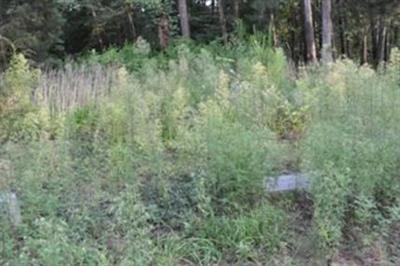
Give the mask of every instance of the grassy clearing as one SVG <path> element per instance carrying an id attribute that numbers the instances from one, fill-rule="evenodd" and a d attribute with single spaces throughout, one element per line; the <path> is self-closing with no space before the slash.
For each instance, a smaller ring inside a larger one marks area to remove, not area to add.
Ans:
<path id="1" fill-rule="evenodd" d="M 1 220 L 0 264 L 13 265 L 224 265 L 305 265 L 354 260 L 358 257 L 394 265 L 398 264 L 399 217 L 400 111 L 400 63 L 394 51 L 392 62 L 378 71 L 344 60 L 329 66 L 301 69 L 295 77 L 281 51 L 268 48 L 265 41 L 255 38 L 247 43 L 240 43 L 230 48 L 177 46 L 165 56 L 151 57 L 139 50 L 131 54 L 141 58 L 132 65 L 126 65 L 132 59 L 116 51 L 90 57 L 88 66 L 57 72 L 41 73 L 29 68 L 22 57 L 16 57 L 2 79 L 0 103 L 0 118 L 1 166 L 0 185 L 2 190 L 15 189 L 20 199 L 24 224 L 15 229 L 2 215 Z M 288 170 L 300 170 L 312 176 L 312 189 L 309 194 L 295 193 L 279 197 L 269 197 L 264 190 L 264 178 Z M 111 61 L 122 63 L 108 68 L 95 65 Z"/>

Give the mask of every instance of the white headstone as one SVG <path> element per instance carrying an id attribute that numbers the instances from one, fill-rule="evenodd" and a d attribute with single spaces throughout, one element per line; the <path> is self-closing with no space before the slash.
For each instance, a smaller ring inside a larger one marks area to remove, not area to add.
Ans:
<path id="1" fill-rule="evenodd" d="M 21 214 L 17 196 L 14 192 L 0 192 L 0 215 L 3 216 L 3 215 L 7 216 L 10 222 L 15 226 L 16 226 L 20 225 L 22 220 L 21 218 Z"/>
<path id="2" fill-rule="evenodd" d="M 297 173 L 292 173 L 294 174 L 287 174 L 276 177 L 271 177 L 267 178 L 266 186 L 268 192 L 288 192 L 298 190 L 305 190 L 309 189 L 310 185 L 310 183 L 309 179 L 305 176 L 301 174 Z"/>

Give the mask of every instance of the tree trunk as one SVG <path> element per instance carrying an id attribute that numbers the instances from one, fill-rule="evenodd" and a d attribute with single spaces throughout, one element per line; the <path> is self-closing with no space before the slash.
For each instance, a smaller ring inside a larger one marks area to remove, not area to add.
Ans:
<path id="1" fill-rule="evenodd" d="M 365 32 L 363 35 L 362 41 L 362 45 L 361 60 L 361 64 L 363 65 L 368 63 L 368 36 Z"/>
<path id="2" fill-rule="evenodd" d="M 311 0 L 310 0 L 312 9 L 311 10 L 311 11 L 313 15 L 313 30 L 315 38 L 315 42 L 317 61 L 318 59 L 318 51 L 320 51 L 322 46 L 322 25 L 318 19 L 315 19 L 317 15 L 315 14 L 319 14 L 321 10 L 320 0 L 315 0 L 317 1 Z"/>
<path id="3" fill-rule="evenodd" d="M 92 16 L 94 21 L 94 28 L 93 30 L 95 34 L 98 38 L 98 42 L 100 46 L 100 49 L 103 50 L 104 48 L 104 42 L 101 35 L 101 30 L 99 25 L 97 21 L 97 14 L 93 6 L 91 9 Z"/>
<path id="4" fill-rule="evenodd" d="M 278 47 L 278 37 L 275 26 L 275 17 L 273 13 L 270 14 L 269 27 L 269 34 L 272 39 L 271 43 L 273 47 Z"/>
<path id="5" fill-rule="evenodd" d="M 304 11 L 305 29 L 306 51 L 306 58 L 308 62 L 316 63 L 317 59 L 315 41 L 313 22 L 313 18 L 311 4 L 311 0 L 304 0 Z"/>
<path id="6" fill-rule="evenodd" d="M 170 32 L 169 25 L 169 20 L 167 15 L 164 14 L 159 18 L 158 29 L 159 36 L 160 48 L 163 50 L 167 48 L 169 43 Z"/>
<path id="7" fill-rule="evenodd" d="M 339 37 L 341 49 L 340 52 L 343 57 L 344 55 L 348 57 L 348 53 L 349 55 L 347 48 L 348 48 L 347 43 L 347 39 L 345 34 L 346 26 L 346 22 L 345 13 L 343 9 L 343 4 L 341 0 L 338 0 L 337 3 L 340 14 L 338 18 L 339 22 Z"/>
<path id="8" fill-rule="evenodd" d="M 389 62 L 390 61 L 391 45 L 391 33 L 388 29 L 387 31 L 385 41 L 385 49 L 384 58 L 385 62 Z"/>
<path id="9" fill-rule="evenodd" d="M 240 17 L 240 0 L 234 0 L 234 17 L 235 19 L 239 19 Z"/>
<path id="10" fill-rule="evenodd" d="M 371 40 L 372 58 L 373 64 L 377 64 L 378 59 L 378 55 L 379 37 L 379 20 L 375 19 L 371 14 L 370 24 Z"/>
<path id="11" fill-rule="evenodd" d="M 345 29 L 344 22 L 342 18 L 339 18 L 339 22 L 340 26 L 339 28 L 340 32 L 339 34 L 341 50 L 340 50 L 342 55 L 346 55 L 348 54 L 347 49 L 345 34 Z"/>
<path id="12" fill-rule="evenodd" d="M 134 9 L 132 4 L 131 3 L 128 7 L 127 14 L 129 22 L 129 23 L 131 30 L 132 37 L 132 41 L 135 41 L 137 35 L 136 30 L 136 28 L 134 24 L 133 17 L 133 9 Z"/>
<path id="13" fill-rule="evenodd" d="M 353 55 L 352 47 L 353 49 L 351 41 L 347 38 L 346 39 L 346 50 L 347 56 L 348 58 L 352 58 L 352 53 Z"/>
<path id="14" fill-rule="evenodd" d="M 378 64 L 382 63 L 385 59 L 385 48 L 386 38 L 387 28 L 382 18 L 382 22 L 381 20 L 379 30 L 378 45 L 378 49 L 377 62 Z"/>
<path id="15" fill-rule="evenodd" d="M 222 0 L 218 0 L 218 5 L 219 17 L 221 29 L 222 37 L 225 45 L 226 43 L 227 45 L 228 38 L 227 31 L 226 20 L 224 10 L 224 1 Z"/>
<path id="16" fill-rule="evenodd" d="M 190 38 L 190 31 L 189 18 L 187 4 L 187 0 L 179 0 L 178 4 L 179 6 L 179 10 L 180 20 L 181 30 L 182 36 L 186 38 Z"/>
<path id="17" fill-rule="evenodd" d="M 323 62 L 325 63 L 329 63 L 333 61 L 332 52 L 332 38 L 333 34 L 332 15 L 332 4 L 331 0 L 322 0 L 322 42 L 321 57 Z"/>

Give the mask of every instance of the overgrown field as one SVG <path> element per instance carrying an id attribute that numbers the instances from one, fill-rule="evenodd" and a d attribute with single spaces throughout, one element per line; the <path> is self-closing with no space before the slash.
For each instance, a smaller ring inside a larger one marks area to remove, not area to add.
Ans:
<path id="1" fill-rule="evenodd" d="M 266 40 L 255 37 L 248 42 L 238 42 L 227 48 L 212 45 L 205 47 L 178 44 L 162 55 L 150 56 L 145 43 L 88 57 L 57 71 L 40 71 L 29 68 L 23 56 L 15 55 L 10 67 L 0 79 L 0 192 L 15 190 L 21 205 L 23 223 L 15 228 L 3 214 L 0 218 L 0 265 L 325 265 L 330 262 L 364 265 L 400 265 L 400 54 L 394 50 L 391 62 L 375 70 L 343 59 L 331 65 L 292 69 L 281 50 L 269 48 Z M 288 171 L 300 171 L 311 177 L 312 187 L 309 192 L 297 192 L 281 195 L 268 195 L 265 190 L 265 178 Z"/>

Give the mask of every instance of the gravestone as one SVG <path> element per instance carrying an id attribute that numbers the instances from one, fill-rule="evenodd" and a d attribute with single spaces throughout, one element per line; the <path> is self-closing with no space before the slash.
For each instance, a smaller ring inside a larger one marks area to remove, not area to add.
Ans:
<path id="1" fill-rule="evenodd" d="M 0 158 L 0 220 L 8 220 L 12 224 L 17 227 L 21 222 L 21 215 L 18 200 L 16 193 L 7 189 L 8 185 L 8 180 L 10 179 L 11 167 L 11 162 Z"/>
<path id="2" fill-rule="evenodd" d="M 17 196 L 14 192 L 0 192 L 0 217 L 8 219 L 14 226 L 17 226 L 21 224 L 21 214 Z"/>
<path id="3" fill-rule="evenodd" d="M 267 178 L 266 182 L 266 186 L 267 192 L 272 193 L 281 193 L 299 190 L 308 190 L 310 187 L 310 181 L 308 177 L 307 176 L 300 173 L 289 173 L 291 174 L 286 174 L 275 177 L 271 177 Z"/>

